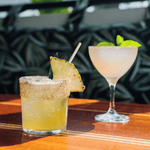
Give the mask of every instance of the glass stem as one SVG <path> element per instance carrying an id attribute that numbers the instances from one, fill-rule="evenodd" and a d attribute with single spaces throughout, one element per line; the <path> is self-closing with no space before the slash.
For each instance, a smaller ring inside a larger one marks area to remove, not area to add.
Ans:
<path id="1" fill-rule="evenodd" d="M 112 83 L 109 83 L 110 93 L 110 100 L 108 113 L 113 114 L 115 113 L 115 90 L 116 84 Z"/>

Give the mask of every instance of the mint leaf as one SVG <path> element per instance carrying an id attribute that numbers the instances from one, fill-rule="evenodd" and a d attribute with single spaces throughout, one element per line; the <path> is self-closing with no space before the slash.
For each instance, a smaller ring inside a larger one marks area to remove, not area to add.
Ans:
<path id="1" fill-rule="evenodd" d="M 128 46 L 135 47 L 142 47 L 140 46 L 142 45 L 137 42 L 132 40 L 125 40 L 127 41 L 123 41 L 120 46 L 123 47 L 130 47 Z"/>
<path id="2" fill-rule="evenodd" d="M 116 40 L 117 47 L 118 45 L 119 47 L 124 40 L 124 38 L 119 35 L 117 35 Z"/>
<path id="3" fill-rule="evenodd" d="M 97 46 L 115 46 L 114 43 L 108 42 L 101 42 L 96 45 Z"/>
<path id="4" fill-rule="evenodd" d="M 58 59 L 58 53 L 57 51 L 54 57 L 57 57 Z"/>
<path id="5" fill-rule="evenodd" d="M 49 78 L 52 79 L 53 78 L 53 74 L 51 65 L 50 64 L 49 74 Z M 54 57 L 57 57 L 58 59 L 58 53 L 57 51 Z"/>

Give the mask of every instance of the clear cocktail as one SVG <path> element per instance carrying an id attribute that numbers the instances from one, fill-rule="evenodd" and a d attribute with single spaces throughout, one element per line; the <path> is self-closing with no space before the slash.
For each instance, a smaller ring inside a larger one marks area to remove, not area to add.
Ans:
<path id="1" fill-rule="evenodd" d="M 109 46 L 90 46 L 89 49 L 89 54 L 92 61 L 92 62 L 97 70 L 103 75 L 109 84 L 110 90 L 110 105 L 109 109 L 107 113 L 102 115 L 98 115 L 95 117 L 96 121 L 113 122 L 125 122 L 129 120 L 129 117 L 122 115 L 117 114 L 115 110 L 114 93 L 116 84 L 120 77 L 122 77 L 130 68 L 133 64 L 136 58 L 138 51 L 138 47 L 129 47 Z"/>
<path id="2" fill-rule="evenodd" d="M 22 118 L 23 130 L 26 132 L 36 134 L 54 134 L 59 133 L 65 130 L 66 129 L 67 119 L 68 104 L 68 100 L 70 93 L 70 80 L 68 79 L 62 79 L 52 80 L 47 77 L 43 76 L 30 76 L 26 77 L 22 77 L 19 79 L 20 85 L 20 91 L 22 107 Z"/>
<path id="3" fill-rule="evenodd" d="M 100 47 L 96 46 L 94 47 L 90 46 L 92 47 L 89 47 L 89 51 L 90 57 L 95 67 L 105 78 L 108 82 L 115 82 L 127 72 L 134 62 L 136 58 L 138 50 L 138 48 L 136 47 L 121 47 L 117 46 L 113 47 Z"/>

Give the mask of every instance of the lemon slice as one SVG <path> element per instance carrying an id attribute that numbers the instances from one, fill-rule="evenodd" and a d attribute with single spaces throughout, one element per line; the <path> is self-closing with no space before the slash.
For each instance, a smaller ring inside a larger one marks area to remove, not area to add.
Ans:
<path id="1" fill-rule="evenodd" d="M 63 59 L 61 59 L 54 57 L 51 56 L 50 59 L 50 61 L 52 69 L 53 75 L 53 79 L 61 79 L 70 78 L 71 80 L 71 87 L 70 92 L 83 92 L 85 88 L 85 86 L 84 86 L 80 75 L 78 70 L 75 68 L 74 64 L 70 63 L 67 61 Z"/>

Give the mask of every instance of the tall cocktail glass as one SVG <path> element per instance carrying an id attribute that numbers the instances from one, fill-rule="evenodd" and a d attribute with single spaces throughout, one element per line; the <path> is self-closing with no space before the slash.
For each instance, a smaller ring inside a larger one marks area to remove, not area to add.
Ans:
<path id="1" fill-rule="evenodd" d="M 129 117 L 127 116 L 118 114 L 115 110 L 115 89 L 117 81 L 128 71 L 133 64 L 136 58 L 138 51 L 138 47 L 128 47 L 110 46 L 89 46 L 89 52 L 90 58 L 95 67 L 99 72 L 107 81 L 109 85 L 110 91 L 110 101 L 109 108 L 107 112 L 108 113 L 97 115 L 95 118 L 96 121 L 111 122 L 125 122 L 129 121 Z"/>
<path id="2" fill-rule="evenodd" d="M 56 134 L 61 132 L 65 130 L 66 129 L 67 119 L 68 104 L 68 100 L 70 93 L 70 80 L 68 79 L 62 79 L 52 80 L 45 76 L 27 76 L 19 78 L 20 88 L 21 101 L 22 109 L 22 119 L 23 131 L 33 134 Z"/>

